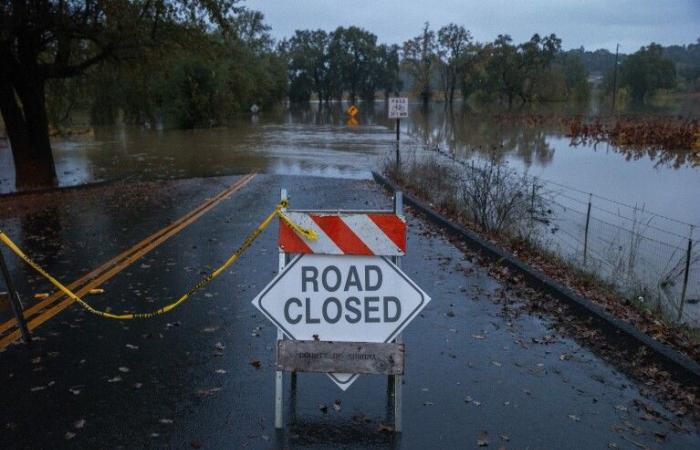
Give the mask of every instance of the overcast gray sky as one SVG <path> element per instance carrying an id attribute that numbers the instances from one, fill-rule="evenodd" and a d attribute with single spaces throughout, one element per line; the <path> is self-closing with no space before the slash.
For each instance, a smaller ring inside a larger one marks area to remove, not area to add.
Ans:
<path id="1" fill-rule="evenodd" d="M 358 25 L 376 34 L 382 43 L 400 43 L 418 34 L 424 22 L 428 21 L 436 29 L 451 22 L 464 25 L 480 41 L 491 41 L 500 33 L 510 34 L 517 43 L 526 40 L 535 32 L 542 34 L 554 33 L 561 38 L 565 49 L 576 48 L 582 45 L 589 49 L 606 48 L 614 51 L 615 43 L 621 43 L 621 52 L 633 52 L 652 41 L 666 45 L 694 43 L 700 36 L 700 0 L 457 0 L 247 0 L 244 4 L 265 14 L 267 23 L 272 26 L 274 37 L 278 39 L 289 36 L 297 29 L 334 29 L 338 26 Z"/>

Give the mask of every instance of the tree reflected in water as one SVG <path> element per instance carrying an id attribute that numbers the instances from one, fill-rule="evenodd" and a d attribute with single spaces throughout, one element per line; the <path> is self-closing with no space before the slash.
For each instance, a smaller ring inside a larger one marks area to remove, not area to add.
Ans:
<path id="1" fill-rule="evenodd" d="M 548 140 L 552 137 L 564 137 L 556 125 L 542 124 L 536 127 L 524 125 L 518 121 L 503 121 L 490 112 L 482 113 L 465 108 L 457 109 L 443 108 L 436 106 L 426 112 L 413 110 L 407 130 L 409 136 L 417 142 L 429 149 L 437 149 L 448 152 L 455 157 L 467 159 L 477 157 L 498 162 L 513 158 L 521 160 L 525 167 L 529 167 L 534 163 L 546 167 L 553 159 L 554 151 Z"/>

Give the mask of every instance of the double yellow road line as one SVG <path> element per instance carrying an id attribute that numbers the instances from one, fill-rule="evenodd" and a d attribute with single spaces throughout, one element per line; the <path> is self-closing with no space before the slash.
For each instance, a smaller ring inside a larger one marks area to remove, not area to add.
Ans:
<path id="1" fill-rule="evenodd" d="M 93 289 L 100 286 L 130 265 L 168 239 L 176 234 L 227 198 L 248 184 L 257 175 L 253 173 L 242 177 L 231 186 L 172 223 L 149 236 L 80 278 L 67 285 L 70 290 L 75 292 L 78 297 L 86 296 Z M 25 310 L 24 314 L 30 331 L 36 328 L 72 304 L 74 300 L 66 296 L 58 290 L 45 299 Z M 21 335 L 14 318 L 0 325 L 0 349 L 19 339 Z"/>

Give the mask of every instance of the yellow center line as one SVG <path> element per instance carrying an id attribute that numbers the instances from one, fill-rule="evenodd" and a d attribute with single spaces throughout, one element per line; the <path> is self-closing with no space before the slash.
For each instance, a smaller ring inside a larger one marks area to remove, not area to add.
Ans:
<path id="1" fill-rule="evenodd" d="M 208 200 L 201 205 L 179 219 L 126 250 L 94 270 L 68 285 L 69 289 L 74 289 L 89 280 L 89 282 L 80 288 L 76 294 L 80 297 L 87 295 L 91 289 L 99 286 L 113 277 L 137 260 L 180 231 L 217 205 L 222 201 L 248 184 L 257 175 L 253 173 L 245 176 L 216 196 Z M 28 327 L 31 331 L 75 302 L 59 291 L 54 293 L 48 298 L 26 310 L 25 317 L 32 319 L 28 321 Z M 21 337 L 19 329 L 15 329 L 0 340 L 0 350 Z M 16 322 L 14 318 L 0 325 L 0 334 L 11 328 L 16 328 Z M 50 305 L 61 299 L 65 300 L 49 308 Z M 37 317 L 31 318 L 35 313 Z"/>
<path id="2" fill-rule="evenodd" d="M 67 286 L 69 289 L 73 290 L 109 269 L 133 253 L 146 246 L 150 242 L 167 233 L 189 218 L 197 214 L 212 204 L 235 192 L 250 181 L 255 174 L 245 176 L 228 188 L 220 193 L 204 202 L 204 203 L 180 218 L 141 241 L 133 246 Z M 24 311 L 25 317 L 28 319 L 35 314 L 40 312 L 56 301 L 60 299 L 65 295 L 60 291 L 53 292 L 53 294 Z M 0 335 L 8 329 L 16 325 L 14 318 L 0 325 Z"/>

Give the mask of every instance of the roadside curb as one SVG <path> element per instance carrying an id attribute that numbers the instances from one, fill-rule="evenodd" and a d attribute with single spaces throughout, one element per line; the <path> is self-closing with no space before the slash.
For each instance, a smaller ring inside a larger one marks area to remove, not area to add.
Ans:
<path id="1" fill-rule="evenodd" d="M 615 317 L 599 306 L 584 298 L 540 271 L 523 262 L 507 251 L 487 241 L 471 231 L 457 224 L 434 210 L 411 194 L 404 192 L 404 200 L 434 223 L 451 232 L 462 237 L 467 244 L 491 259 L 497 260 L 512 270 L 524 276 L 526 282 L 532 286 L 544 291 L 553 297 L 572 306 L 579 312 L 599 320 L 609 331 L 633 340 L 652 351 L 668 366 L 695 385 L 700 387 L 700 365 L 671 347 L 656 340 L 638 330 L 634 326 Z M 390 191 L 402 190 L 395 184 L 377 172 L 373 171 L 373 177 L 378 184 Z"/>

